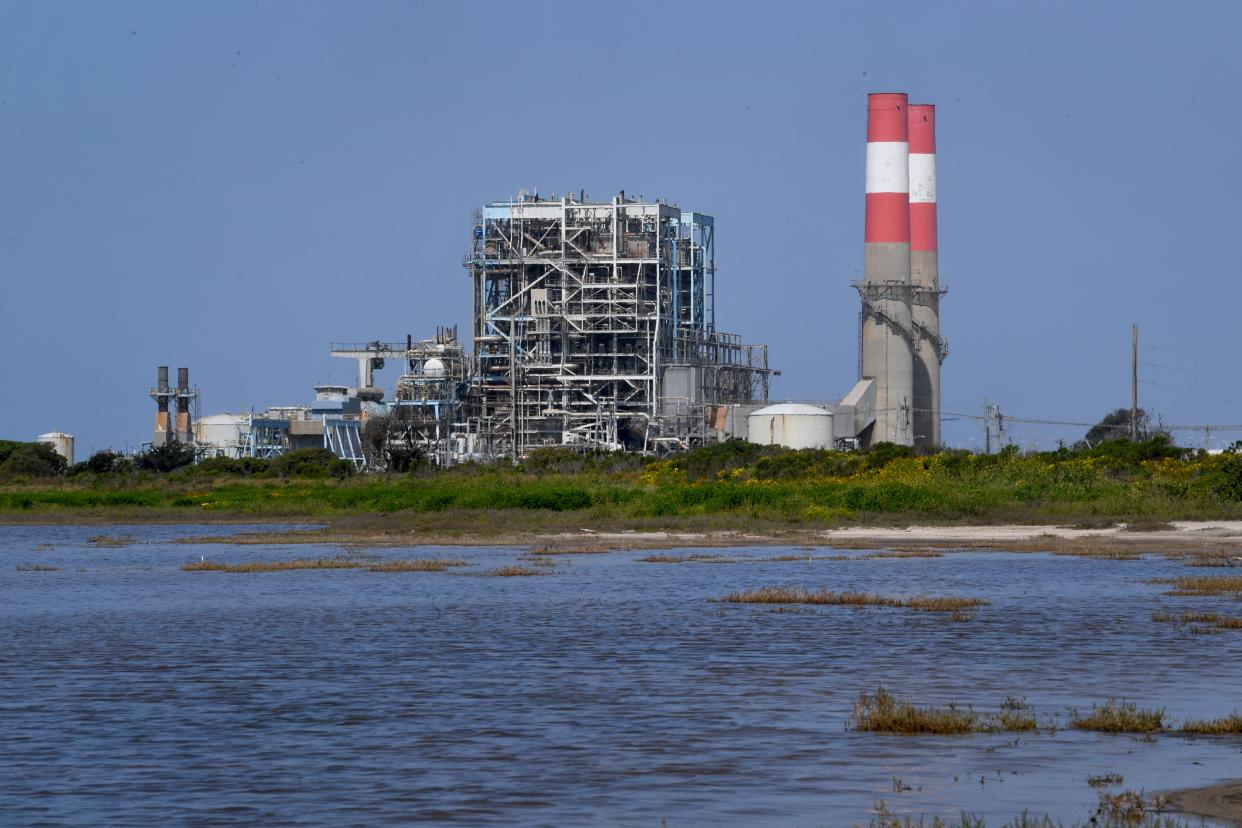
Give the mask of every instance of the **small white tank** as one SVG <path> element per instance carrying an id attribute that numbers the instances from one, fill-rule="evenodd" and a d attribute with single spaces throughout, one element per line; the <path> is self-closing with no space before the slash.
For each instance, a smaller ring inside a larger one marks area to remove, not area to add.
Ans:
<path id="1" fill-rule="evenodd" d="M 443 377 L 446 373 L 446 368 L 444 362 L 437 358 L 432 357 L 426 360 L 423 364 L 423 375 L 429 377 Z"/>
<path id="2" fill-rule="evenodd" d="M 74 436 L 65 432 L 55 431 L 42 434 L 37 438 L 36 442 L 50 444 L 57 453 L 65 458 L 66 462 L 71 465 L 74 463 Z"/>
<path id="3" fill-rule="evenodd" d="M 195 432 L 195 439 L 198 444 L 223 449 L 240 444 L 244 431 L 247 427 L 248 421 L 245 415 L 224 413 L 210 415 L 202 417 L 194 424 Z"/>
<path id="4" fill-rule="evenodd" d="M 834 447 L 833 415 L 828 410 L 815 406 L 796 403 L 785 403 L 770 406 L 751 413 L 747 419 L 748 441 L 756 444 L 777 445 L 794 449 L 830 449 Z"/>

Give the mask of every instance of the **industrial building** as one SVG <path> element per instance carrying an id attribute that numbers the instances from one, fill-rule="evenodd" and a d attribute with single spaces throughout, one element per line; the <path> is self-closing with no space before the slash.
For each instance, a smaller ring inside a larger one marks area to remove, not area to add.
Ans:
<path id="1" fill-rule="evenodd" d="M 170 388 L 165 367 L 150 394 L 158 405 L 153 445 L 173 439 L 198 443 L 201 453 L 266 457 L 306 445 L 324 446 L 359 467 L 402 468 L 417 460 L 445 466 L 469 460 L 517 459 L 541 447 L 636 451 L 659 455 L 733 438 L 797 447 L 850 448 L 886 441 L 904 445 L 940 444 L 940 367 L 948 351 L 939 326 L 940 285 L 937 248 L 934 106 L 909 104 L 904 93 L 879 93 L 868 96 L 863 279 L 853 284 L 860 296 L 858 382 L 841 400 L 767 406 L 772 370 L 766 345 L 749 343 L 716 327 L 716 227 L 712 216 L 621 193 L 605 201 L 589 200 L 584 193 L 542 198 L 535 193 L 487 204 L 475 214 L 464 264 L 471 283 L 472 331 L 468 343 L 459 338 L 456 326 L 440 327 L 430 339 L 331 344 L 332 356 L 358 362 L 356 386 L 318 386 L 312 404 L 239 415 L 213 415 L 192 426 L 198 390 L 189 388 L 187 369 L 179 369 L 177 388 Z M 402 367 L 391 400 L 375 384 L 375 373 L 392 361 Z"/>
<path id="2" fill-rule="evenodd" d="M 707 411 L 715 406 L 767 401 L 770 371 L 766 346 L 742 344 L 740 337 L 716 329 L 715 227 L 711 215 L 683 211 L 669 203 L 627 198 L 623 192 L 606 203 L 568 196 L 547 200 L 536 196 L 485 205 L 475 225 L 473 244 L 465 262 L 473 280 L 474 371 L 470 415 L 489 453 L 519 457 L 536 447 L 558 445 L 663 452 L 688 448 L 706 442 Z"/>

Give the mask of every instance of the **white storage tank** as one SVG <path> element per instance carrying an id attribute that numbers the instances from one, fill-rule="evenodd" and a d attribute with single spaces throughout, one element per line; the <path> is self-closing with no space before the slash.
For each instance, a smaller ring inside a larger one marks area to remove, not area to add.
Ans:
<path id="1" fill-rule="evenodd" d="M 37 438 L 36 442 L 50 444 L 56 452 L 64 458 L 69 465 L 74 464 L 74 436 L 65 432 L 56 431 L 43 434 Z"/>
<path id="2" fill-rule="evenodd" d="M 793 449 L 830 449 L 834 447 L 833 415 L 826 409 L 811 405 L 796 403 L 784 403 L 766 407 L 752 413 L 747 417 L 748 440 L 755 444 L 778 445 Z"/>
<path id="3" fill-rule="evenodd" d="M 240 444 L 243 436 L 248 430 L 248 415 L 223 413 L 210 415 L 199 418 L 195 425 L 195 440 L 199 445 L 214 447 L 225 453 L 231 448 Z"/>

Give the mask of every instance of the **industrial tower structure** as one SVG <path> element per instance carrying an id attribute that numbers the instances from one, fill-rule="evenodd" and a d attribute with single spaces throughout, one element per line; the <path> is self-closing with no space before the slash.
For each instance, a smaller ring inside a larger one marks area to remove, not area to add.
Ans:
<path id="1" fill-rule="evenodd" d="M 573 445 L 661 452 L 700 444 L 706 429 L 707 406 L 767 400 L 770 373 L 765 345 L 743 345 L 738 336 L 716 330 L 714 226 L 712 216 L 684 211 L 666 202 L 628 199 L 623 192 L 609 202 L 589 202 L 584 196 L 547 199 L 531 196 L 486 205 L 477 217 L 472 248 L 464 260 L 474 285 L 474 375 L 468 407 L 478 435 L 492 443 L 484 451 L 518 457 L 539 446 Z"/>
<path id="2" fill-rule="evenodd" d="M 869 379 L 875 383 L 875 422 L 860 436 L 864 446 L 886 441 L 902 445 L 938 445 L 940 438 L 940 365 L 948 351 L 939 331 L 939 300 L 942 293 L 938 277 L 935 216 L 934 107 L 921 105 L 911 108 L 905 93 L 873 93 L 868 96 L 864 278 L 855 284 L 861 299 L 859 350 L 860 386 Z M 917 230 L 918 240 L 912 244 L 912 229 Z"/>
<path id="3" fill-rule="evenodd" d="M 190 387 L 188 368 L 178 368 L 176 388 L 169 386 L 169 366 L 157 366 L 157 384 L 148 392 L 157 405 L 157 409 L 152 438 L 152 446 L 160 446 L 172 441 L 190 445 L 195 440 L 193 424 L 199 399 L 199 389 Z M 172 410 L 170 418 L 170 403 Z"/>

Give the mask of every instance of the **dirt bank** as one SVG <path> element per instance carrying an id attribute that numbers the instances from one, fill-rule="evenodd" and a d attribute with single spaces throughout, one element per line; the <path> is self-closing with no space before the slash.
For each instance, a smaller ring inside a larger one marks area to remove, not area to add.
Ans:
<path id="1" fill-rule="evenodd" d="M 1169 792 L 1164 794 L 1168 799 L 1170 809 L 1187 814 L 1220 821 L 1237 826 L 1242 826 L 1242 780 L 1231 780 L 1203 787 Z"/>

